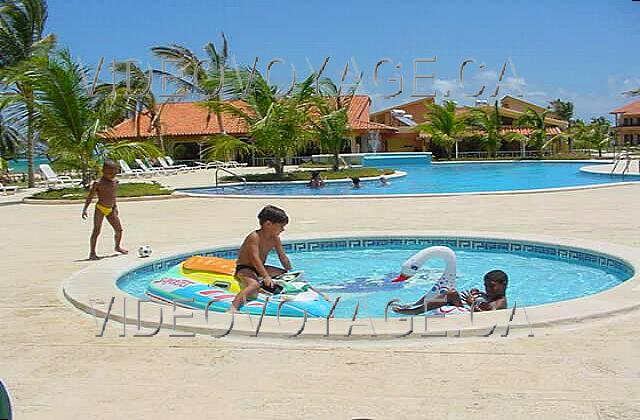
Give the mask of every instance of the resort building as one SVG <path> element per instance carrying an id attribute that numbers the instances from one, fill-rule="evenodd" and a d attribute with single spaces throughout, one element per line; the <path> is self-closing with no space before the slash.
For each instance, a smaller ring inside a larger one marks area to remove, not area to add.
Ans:
<path id="1" fill-rule="evenodd" d="M 154 119 L 147 113 L 141 113 L 136 117 L 127 119 L 112 129 L 107 135 L 112 139 L 152 139 L 159 144 L 163 143 L 166 150 L 178 160 L 200 159 L 202 150 L 209 144 L 212 136 L 224 133 L 249 141 L 247 125 L 239 118 L 222 113 L 222 128 L 216 114 L 209 111 L 197 102 L 178 102 L 162 104 L 157 111 L 158 116 Z M 349 107 L 348 116 L 350 128 L 349 138 L 352 139 L 343 152 L 350 152 L 383 151 L 377 144 L 381 144 L 380 137 L 396 132 L 397 128 L 375 122 L 369 121 L 370 98 L 365 95 L 355 95 Z M 242 105 L 241 101 L 235 101 L 234 105 Z M 306 154 L 322 151 L 315 149 Z"/>
<path id="2" fill-rule="evenodd" d="M 616 145 L 640 145 L 640 100 L 637 100 L 612 111 L 609 113 L 614 115 L 615 121 L 613 129 L 614 132 Z"/>
<path id="3" fill-rule="evenodd" d="M 434 102 L 433 98 L 423 98 L 418 100 L 395 106 L 371 113 L 371 120 L 375 122 L 380 123 L 396 128 L 397 132 L 387 134 L 384 138 L 384 150 L 390 152 L 413 151 L 429 150 L 429 138 L 415 131 L 415 126 L 426 121 L 428 112 L 426 105 Z M 514 122 L 529 109 L 540 113 L 548 109 L 541 106 L 506 94 L 500 101 L 498 111 L 501 115 L 503 126 L 502 130 L 503 134 L 515 132 L 525 135 L 529 134 L 531 130 L 527 128 L 517 127 Z M 552 114 L 548 114 L 545 120 L 548 136 L 556 135 L 568 127 L 568 122 L 563 120 Z M 485 101 L 477 101 L 476 107 L 485 108 L 493 107 Z M 460 112 L 468 112 L 469 107 L 459 107 Z"/>

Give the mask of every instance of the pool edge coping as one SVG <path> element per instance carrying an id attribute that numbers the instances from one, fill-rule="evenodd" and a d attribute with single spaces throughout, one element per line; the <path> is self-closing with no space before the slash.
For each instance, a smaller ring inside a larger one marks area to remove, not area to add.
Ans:
<path id="1" fill-rule="evenodd" d="M 311 235 L 287 235 L 287 241 L 305 241 L 352 238 L 435 237 L 446 237 L 521 241 L 581 249 L 608 255 L 626 263 L 634 269 L 634 275 L 619 285 L 592 295 L 559 302 L 526 307 L 526 311 L 520 310 L 515 319 L 507 322 L 510 310 L 475 314 L 475 323 L 469 326 L 466 316 L 429 319 L 436 330 L 447 331 L 463 329 L 468 332 L 483 331 L 492 325 L 508 325 L 514 329 L 547 327 L 571 324 L 611 316 L 640 308 L 640 300 L 633 297 L 633 292 L 640 294 L 640 256 L 636 248 L 614 244 L 567 238 L 556 238 L 539 235 L 508 234 L 497 232 L 481 232 L 431 231 L 418 234 L 414 232 L 363 231 L 359 232 L 336 232 Z M 116 301 L 110 315 L 111 320 L 132 325 L 136 324 L 135 310 L 129 309 L 131 316 L 119 305 L 123 298 L 128 298 L 129 302 L 138 300 L 117 287 L 116 280 L 131 270 L 170 257 L 203 249 L 217 249 L 238 247 L 238 243 L 231 244 L 228 240 L 214 243 L 188 245 L 164 250 L 152 259 L 139 259 L 130 255 L 119 260 L 101 261 L 77 272 L 62 283 L 61 292 L 65 302 L 87 314 L 104 319 L 106 311 L 99 308 L 92 308 L 92 299 L 105 302 L 105 297 L 115 297 Z M 209 321 L 205 322 L 202 310 L 194 312 L 178 308 L 175 313 L 169 305 L 142 305 L 140 320 L 143 327 L 154 328 L 158 325 L 158 308 L 163 307 L 163 313 L 168 312 L 176 316 L 194 314 L 191 322 L 178 326 L 177 330 L 207 334 L 216 333 L 227 328 L 230 316 L 220 313 L 209 313 Z M 265 317 L 261 335 L 267 337 L 282 338 L 300 325 L 300 318 L 284 318 L 277 321 L 275 317 Z M 375 338 L 381 339 L 396 338 L 407 328 L 400 321 L 387 323 L 383 318 L 372 318 L 372 323 L 380 333 Z M 233 336 L 249 336 L 255 333 L 255 319 L 241 314 L 236 319 Z M 305 332 L 299 339 L 324 339 L 325 319 L 309 319 Z M 346 331 L 354 323 L 347 319 L 331 319 L 333 330 Z M 358 327 L 348 339 L 372 338 L 370 332 Z M 162 329 L 171 329 L 172 324 L 165 320 Z M 360 318 L 361 322 L 370 318 Z"/>

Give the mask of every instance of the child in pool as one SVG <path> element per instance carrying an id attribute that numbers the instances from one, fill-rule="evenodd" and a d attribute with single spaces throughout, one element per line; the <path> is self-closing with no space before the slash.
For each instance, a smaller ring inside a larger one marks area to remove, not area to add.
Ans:
<path id="1" fill-rule="evenodd" d="M 455 290 L 451 290 L 445 293 L 428 298 L 425 309 L 425 296 L 415 303 L 411 305 L 398 305 L 391 308 L 395 312 L 405 314 L 420 314 L 426 311 L 433 310 L 446 305 L 460 307 L 473 307 L 474 312 L 486 311 L 490 311 L 507 308 L 506 289 L 508 285 L 508 277 L 506 273 L 501 270 L 492 270 L 484 275 L 484 283 L 485 291 L 483 292 L 476 288 L 461 292 Z"/>
<path id="2" fill-rule="evenodd" d="M 311 175 L 311 178 L 309 182 L 308 186 L 313 189 L 316 189 L 324 187 L 325 183 L 320 174 L 320 171 L 313 171 Z"/>
<path id="3" fill-rule="evenodd" d="M 352 188 L 355 189 L 359 189 L 360 187 L 360 178 L 358 177 L 353 177 L 351 178 L 352 184 Z"/>
<path id="4" fill-rule="evenodd" d="M 234 311 L 244 305 L 248 299 L 252 299 L 257 297 L 260 287 L 264 285 L 268 288 L 273 288 L 274 284 L 272 278 L 291 270 L 291 264 L 284 250 L 279 235 L 284 231 L 289 220 L 287 214 L 281 209 L 267 204 L 258 215 L 260 229 L 249 234 L 245 239 L 239 251 L 235 275 L 239 282 L 242 289 L 233 300 L 230 310 Z M 284 269 L 271 266 L 265 264 L 268 254 L 275 248 L 280 261 Z"/>
<path id="5" fill-rule="evenodd" d="M 379 186 L 384 187 L 388 186 L 390 183 L 386 177 L 384 176 L 380 176 L 379 180 L 380 184 Z"/>
<path id="6" fill-rule="evenodd" d="M 88 216 L 87 210 L 94 196 L 98 197 L 93 218 L 94 222 L 93 230 L 90 239 L 90 249 L 89 260 L 96 260 L 100 258 L 96 252 L 97 241 L 105 217 L 114 230 L 115 250 L 123 255 L 129 252 L 121 246 L 122 235 L 123 231 L 116 202 L 117 190 L 119 183 L 115 178 L 120 169 L 118 164 L 110 160 L 106 160 L 103 165 L 102 172 L 102 177 L 97 181 L 93 183 L 87 196 L 84 207 L 82 211 L 82 218 L 86 220 Z"/>

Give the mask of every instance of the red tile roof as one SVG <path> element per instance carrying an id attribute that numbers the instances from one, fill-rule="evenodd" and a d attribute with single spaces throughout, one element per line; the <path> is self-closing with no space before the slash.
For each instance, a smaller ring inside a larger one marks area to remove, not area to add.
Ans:
<path id="1" fill-rule="evenodd" d="M 640 100 L 639 100 L 632 102 L 616 109 L 610 112 L 610 114 L 615 114 L 636 115 L 640 115 Z"/>
<path id="2" fill-rule="evenodd" d="M 209 111 L 197 102 L 183 102 L 179 103 L 169 103 L 165 104 L 160 117 L 161 135 L 166 136 L 197 136 L 218 134 L 222 133 L 216 114 Z M 365 95 L 355 95 L 352 100 L 348 113 L 350 127 L 354 130 L 382 130 L 397 131 L 395 128 L 369 121 L 369 114 L 370 98 Z M 155 131 L 151 124 L 151 120 L 148 114 L 139 115 L 139 135 L 134 118 L 128 119 L 116 126 L 106 134 L 109 138 L 119 138 L 152 137 L 156 135 Z M 223 113 L 222 117 L 224 129 L 228 134 L 237 135 L 247 134 L 247 125 L 241 119 Z M 242 101 L 232 101 L 237 106 L 242 106 Z"/>

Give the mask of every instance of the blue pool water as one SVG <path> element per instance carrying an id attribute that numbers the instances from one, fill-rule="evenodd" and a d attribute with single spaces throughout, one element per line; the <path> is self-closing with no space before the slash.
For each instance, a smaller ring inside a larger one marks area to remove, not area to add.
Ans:
<path id="1" fill-rule="evenodd" d="M 392 166 L 394 169 L 406 172 L 407 176 L 390 180 L 390 185 L 382 187 L 377 180 L 362 182 L 360 189 L 353 189 L 350 182 L 327 183 L 323 189 L 310 189 L 304 184 L 283 184 L 249 185 L 243 190 L 228 188 L 205 188 L 182 190 L 186 192 L 198 194 L 274 195 L 316 196 L 329 195 L 364 195 L 458 193 L 523 190 L 581 186 L 622 182 L 621 177 L 584 173 L 579 170 L 582 166 L 591 165 L 583 162 L 510 162 L 506 163 L 433 164 Z M 640 178 L 625 177 L 623 181 L 638 181 Z"/>
<path id="2" fill-rule="evenodd" d="M 341 299 L 336 309 L 336 317 L 351 318 L 356 304 L 360 303 L 359 315 L 366 316 L 383 317 L 386 302 L 397 297 L 407 303 L 413 302 L 422 296 L 440 276 L 444 267 L 443 262 L 436 260 L 428 261 L 417 276 L 403 283 L 390 283 L 392 279 L 398 274 L 402 263 L 425 246 L 404 244 L 369 248 L 318 249 L 311 251 L 287 251 L 295 269 L 305 271 L 306 280 L 329 295 L 333 300 L 340 295 Z M 615 286 L 632 276 L 632 272 L 573 260 L 514 252 L 467 250 L 456 249 L 458 265 L 457 280 L 458 289 L 464 290 L 475 287 L 482 289 L 482 274 L 494 269 L 501 269 L 508 273 L 510 279 L 507 294 L 509 305 L 528 306 L 560 301 L 593 294 Z M 118 286 L 125 291 L 141 299 L 150 280 L 164 276 L 167 268 L 153 273 L 135 273 L 118 281 Z M 271 264 L 277 265 L 277 257 L 273 255 L 268 259 Z"/>
<path id="3" fill-rule="evenodd" d="M 9 160 L 9 167 L 11 171 L 16 172 L 20 172 L 27 173 L 27 159 L 17 159 L 15 160 Z M 39 164 L 46 164 L 51 162 L 46 158 L 34 158 L 34 167 L 37 171 Z"/>

